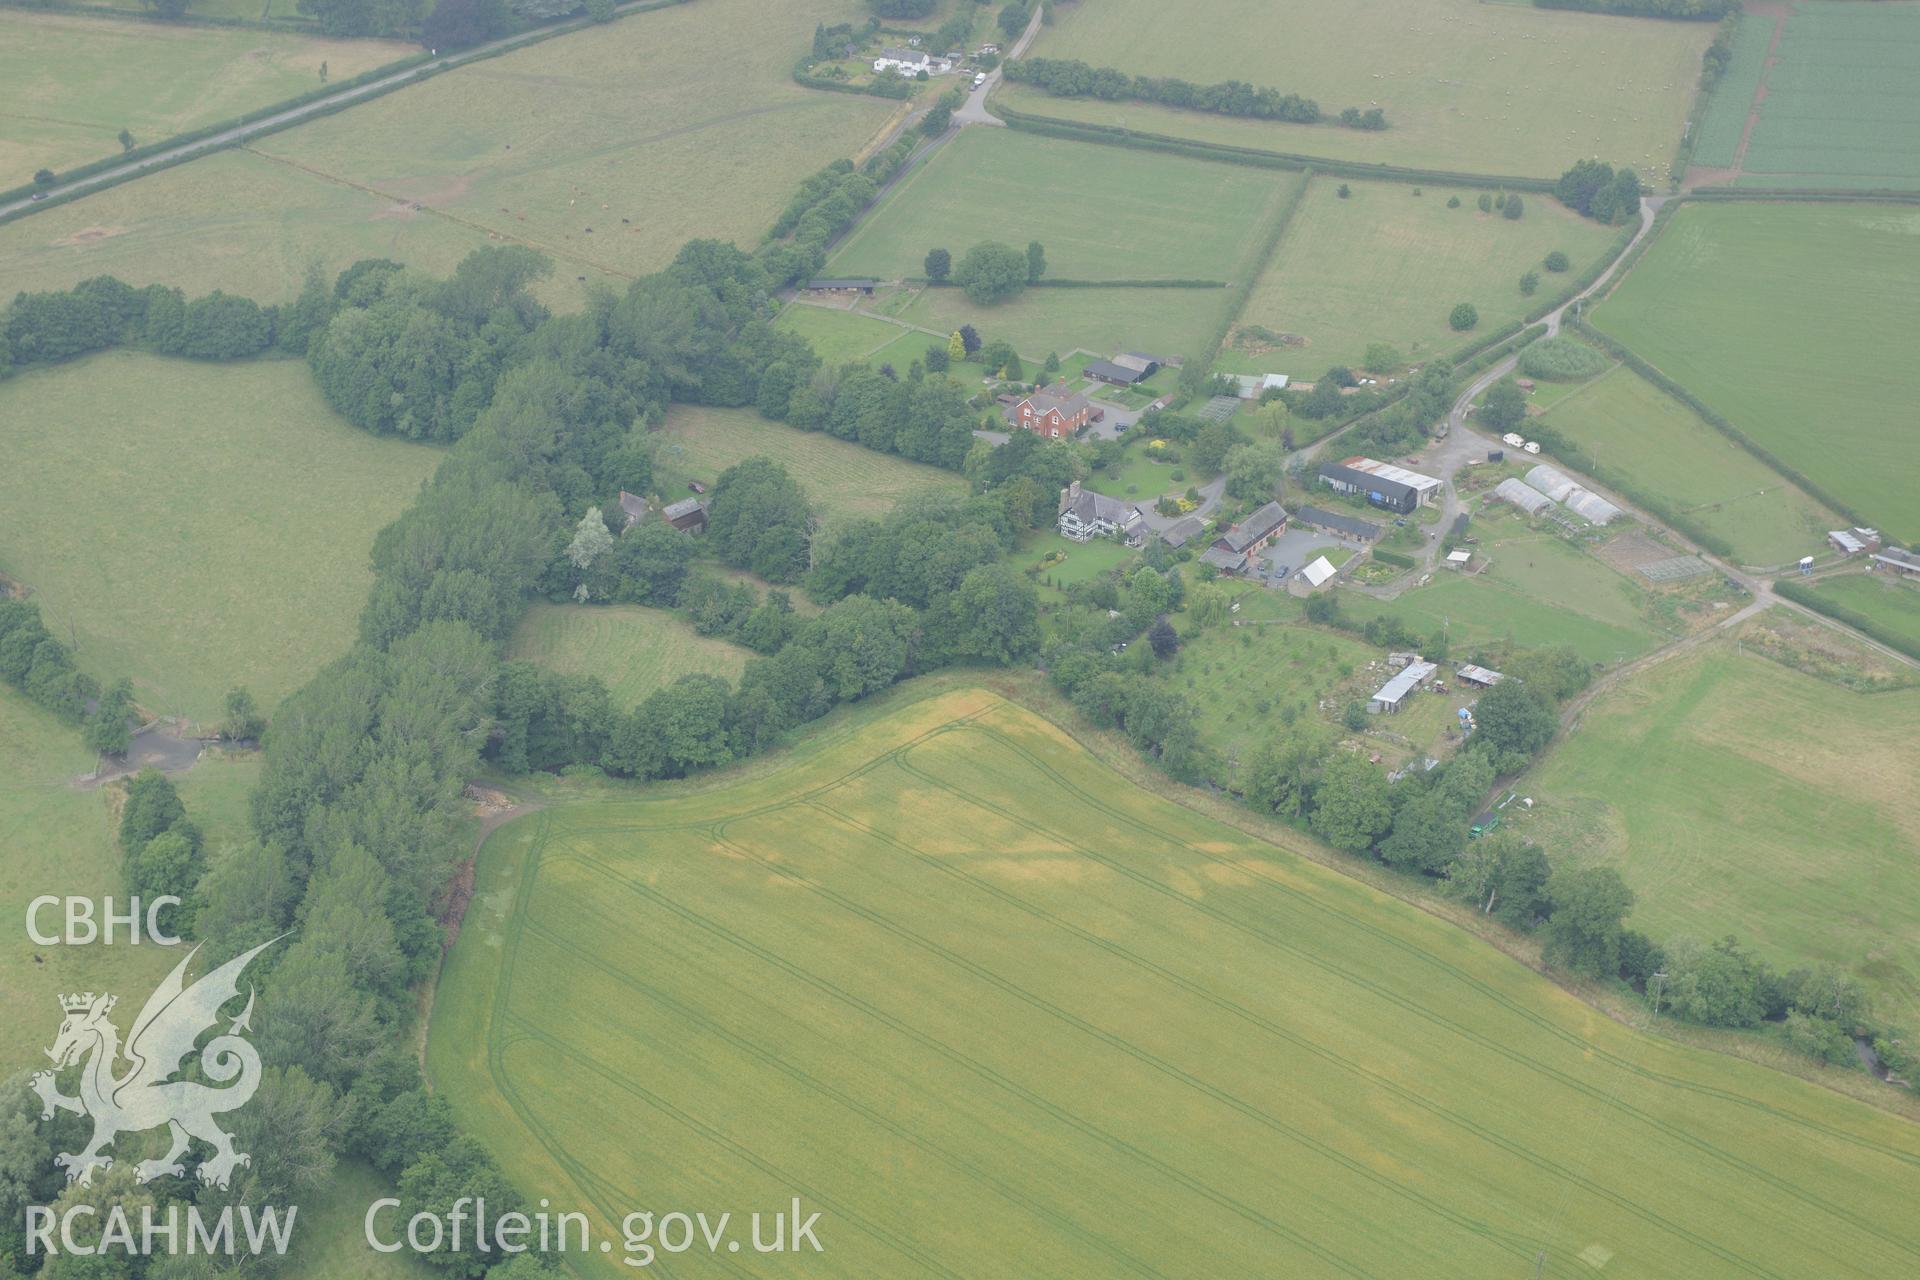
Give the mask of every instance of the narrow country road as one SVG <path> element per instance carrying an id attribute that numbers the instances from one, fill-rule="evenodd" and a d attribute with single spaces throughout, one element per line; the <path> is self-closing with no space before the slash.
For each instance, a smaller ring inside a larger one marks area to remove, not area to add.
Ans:
<path id="1" fill-rule="evenodd" d="M 44 188 L 38 201 L 31 196 L 0 205 L 0 218 L 55 205 L 53 197 L 84 193 L 179 162 L 291 126 L 413 80 L 465 64 L 521 44 L 532 44 L 562 33 L 522 32 L 404 69 L 241 125 L 76 179 Z M 650 0 L 633 0 L 615 9 L 616 16 L 652 7 Z"/>
<path id="2" fill-rule="evenodd" d="M 954 112 L 954 124 L 956 128 L 976 124 L 1004 127 L 1004 122 L 986 111 L 986 99 L 1003 82 L 1003 72 L 1006 61 L 1023 56 L 1039 33 L 1044 15 L 1042 6 L 1036 5 L 1028 25 L 1016 42 L 1002 54 L 1000 64 L 987 74 L 986 81 L 971 91 L 962 106 Z"/>

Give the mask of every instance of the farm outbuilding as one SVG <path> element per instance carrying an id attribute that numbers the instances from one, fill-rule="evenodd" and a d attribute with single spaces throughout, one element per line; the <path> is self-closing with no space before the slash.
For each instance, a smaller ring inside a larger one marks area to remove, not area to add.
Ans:
<path id="1" fill-rule="evenodd" d="M 1473 664 L 1463 664 L 1456 669 L 1456 676 L 1462 683 L 1481 688 L 1488 688 L 1505 678 L 1502 673 Z"/>
<path id="2" fill-rule="evenodd" d="M 1920 576 L 1920 554 L 1897 548 L 1888 547 L 1882 551 L 1873 553 L 1872 559 L 1877 567 L 1882 566 L 1904 576 Z"/>
<path id="3" fill-rule="evenodd" d="M 1385 531 L 1383 526 L 1354 517 L 1328 511 L 1310 506 L 1298 508 L 1294 518 L 1296 524 L 1309 526 L 1369 541 L 1377 540 Z"/>
<path id="4" fill-rule="evenodd" d="M 1160 531 L 1160 537 L 1170 548 L 1179 549 L 1204 532 L 1207 523 L 1200 517 L 1189 514 Z"/>
<path id="5" fill-rule="evenodd" d="M 1508 478 L 1500 482 L 1493 491 L 1494 496 L 1532 515 L 1537 515 L 1555 506 L 1554 502 L 1544 494 L 1518 479 Z"/>
<path id="6" fill-rule="evenodd" d="M 1373 475 L 1342 463 L 1322 464 L 1319 473 L 1319 481 L 1340 492 L 1362 496 L 1372 505 L 1403 514 L 1412 512 L 1420 501 L 1420 494 L 1413 487 L 1390 478 Z"/>
<path id="7" fill-rule="evenodd" d="M 866 277 L 848 277 L 844 278 L 817 278 L 809 281 L 806 287 L 809 291 L 824 293 L 857 293 L 865 295 L 873 294 L 878 284 L 877 279 Z"/>
<path id="8" fill-rule="evenodd" d="M 1368 705 L 1369 712 L 1399 711 L 1413 691 L 1438 670 L 1436 664 L 1422 660 L 1410 663 L 1391 678 L 1374 694 Z"/>
<path id="9" fill-rule="evenodd" d="M 1151 375 L 1139 369 L 1127 367 L 1115 362 L 1106 360 L 1096 360 L 1083 367 L 1082 372 L 1086 377 L 1118 386 L 1127 387 L 1144 380 Z"/>
<path id="10" fill-rule="evenodd" d="M 697 497 L 691 497 L 663 507 L 661 514 L 664 521 L 673 528 L 682 532 L 703 533 L 708 525 L 708 514 L 706 502 Z"/>
<path id="11" fill-rule="evenodd" d="M 1425 505 L 1432 503 L 1441 488 L 1440 480 L 1409 469 L 1363 456 L 1346 458 L 1341 466 L 1404 486 L 1414 491 L 1418 504 Z"/>
<path id="12" fill-rule="evenodd" d="M 1301 576 L 1314 588 L 1320 587 L 1337 574 L 1337 569 L 1324 555 L 1316 558 L 1301 570 Z"/>

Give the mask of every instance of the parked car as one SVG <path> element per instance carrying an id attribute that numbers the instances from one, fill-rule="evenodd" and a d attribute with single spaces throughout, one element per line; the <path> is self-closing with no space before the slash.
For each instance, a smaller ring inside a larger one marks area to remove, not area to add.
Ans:
<path id="1" fill-rule="evenodd" d="M 1285 579 L 1291 571 L 1291 566 L 1282 564 L 1275 567 L 1272 576 L 1276 581 Z"/>
<path id="2" fill-rule="evenodd" d="M 688 482 L 688 488 L 697 495 L 704 495 L 707 491 L 706 486 L 697 480 Z"/>
<path id="3" fill-rule="evenodd" d="M 47 193 L 43 192 L 32 192 L 29 198 L 32 201 L 40 201 L 47 198 Z"/>
<path id="4" fill-rule="evenodd" d="M 977 88 L 985 84 L 988 78 L 986 72 L 980 72 L 975 75 L 973 82 L 974 87 Z"/>
<path id="5" fill-rule="evenodd" d="M 1394 522 L 1396 527 L 1406 527 L 1407 521 L 1403 518 L 1396 518 Z"/>

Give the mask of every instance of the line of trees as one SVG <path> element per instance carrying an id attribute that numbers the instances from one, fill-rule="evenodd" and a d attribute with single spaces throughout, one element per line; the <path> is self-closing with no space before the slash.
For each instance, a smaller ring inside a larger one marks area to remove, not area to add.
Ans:
<path id="1" fill-rule="evenodd" d="M 1553 9 L 1574 10 L 1617 15 L 1653 17 L 1686 20 L 1716 21 L 1739 9 L 1739 0 L 1532 0 L 1535 7 Z"/>
<path id="2" fill-rule="evenodd" d="M 126 750 L 126 718 L 131 710 L 131 688 L 120 683 L 104 698 L 96 679 L 76 668 L 71 650 L 47 631 L 36 605 L 29 601 L 0 598 L 0 678 L 67 724 L 78 725 L 99 719 L 101 728 L 90 731 L 89 740 L 99 742 L 98 750 Z"/>
<path id="3" fill-rule="evenodd" d="M 250 299 L 217 291 L 189 301 L 179 289 L 158 285 L 136 288 L 110 275 L 82 281 L 69 290 L 16 294 L 0 323 L 0 379 L 27 367 L 53 363 L 120 346 L 135 346 L 158 353 L 200 359 L 236 359 L 261 354 L 279 345 L 290 351 L 303 336 L 298 308 L 262 307 Z"/>
<path id="4" fill-rule="evenodd" d="M 1231 116 L 1310 124 L 1326 119 L 1319 104 L 1310 98 L 1236 80 L 1203 85 L 1177 78 L 1134 75 L 1111 67 L 1098 67 L 1073 59 L 1025 58 L 1007 62 L 1004 73 L 1009 81 L 1032 85 L 1055 97 L 1094 97 L 1109 101 L 1138 101 Z M 1386 130 L 1388 124 L 1383 109 L 1348 107 L 1334 117 L 1344 126 L 1370 131 Z"/>

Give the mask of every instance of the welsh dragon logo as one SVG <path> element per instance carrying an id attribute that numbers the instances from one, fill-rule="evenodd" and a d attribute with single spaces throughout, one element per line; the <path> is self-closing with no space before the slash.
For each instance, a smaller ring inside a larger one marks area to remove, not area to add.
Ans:
<path id="1" fill-rule="evenodd" d="M 221 1089 L 195 1081 L 173 1079 L 203 1032 L 218 1023 L 220 1007 L 237 997 L 240 973 L 272 940 L 230 960 L 188 986 L 183 977 L 198 948 L 188 954 L 151 995 L 134 1022 L 123 1050 L 117 1028 L 108 1018 L 118 998 L 91 992 L 60 997 L 65 1016 L 53 1046 L 46 1051 L 55 1069 L 37 1073 L 30 1084 L 45 1104 L 42 1119 L 52 1119 L 57 1109 L 93 1117 L 95 1130 L 84 1152 L 56 1154 L 55 1165 L 66 1169 L 68 1181 L 90 1186 L 94 1170 L 110 1168 L 114 1158 L 102 1152 L 120 1134 L 168 1126 L 172 1145 L 162 1158 L 140 1161 L 136 1173 L 141 1184 L 164 1175 L 185 1176 L 181 1158 L 196 1137 L 213 1148 L 213 1155 L 201 1162 L 196 1173 L 203 1183 L 226 1189 L 236 1167 L 252 1163 L 250 1155 L 234 1150 L 232 1136 L 221 1129 L 213 1117 L 242 1107 L 257 1090 L 262 1070 L 258 1052 L 239 1034 L 249 1029 L 255 1000 L 250 988 L 246 1009 L 199 1050 L 201 1072 Z M 55 1073 L 82 1062 L 77 1098 L 59 1093 Z M 129 1064 L 123 1073 L 115 1074 L 122 1056 Z"/>

